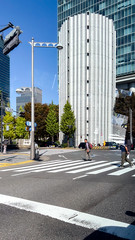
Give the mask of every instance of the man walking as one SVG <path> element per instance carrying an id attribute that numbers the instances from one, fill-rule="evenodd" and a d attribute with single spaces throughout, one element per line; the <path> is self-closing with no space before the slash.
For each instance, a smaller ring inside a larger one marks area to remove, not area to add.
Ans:
<path id="1" fill-rule="evenodd" d="M 89 145 L 91 145 L 87 140 L 86 138 L 85 141 L 85 148 L 86 156 L 86 160 L 92 160 L 90 156 L 91 146 Z"/>
<path id="2" fill-rule="evenodd" d="M 121 163 L 120 167 L 124 167 L 124 162 L 128 162 L 131 167 L 134 165 L 132 164 L 130 158 L 129 160 L 127 156 L 129 156 L 129 154 L 128 150 L 127 145 L 122 145 L 120 146 L 121 154 Z"/>

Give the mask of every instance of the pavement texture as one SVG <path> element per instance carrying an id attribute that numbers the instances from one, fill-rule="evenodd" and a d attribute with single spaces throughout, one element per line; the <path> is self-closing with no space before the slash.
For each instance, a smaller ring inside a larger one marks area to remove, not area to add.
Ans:
<path id="1" fill-rule="evenodd" d="M 51 156 L 55 154 L 63 154 L 69 152 L 75 151 L 79 149 L 70 149 L 52 148 L 45 148 L 43 149 L 39 149 L 39 159 L 35 160 L 31 160 L 30 157 L 30 150 L 12 150 L 8 151 L 4 154 L 5 153 L 0 153 L 0 167 L 10 166 L 11 165 L 24 164 L 37 161 L 44 161 L 49 160 L 49 156 Z"/>

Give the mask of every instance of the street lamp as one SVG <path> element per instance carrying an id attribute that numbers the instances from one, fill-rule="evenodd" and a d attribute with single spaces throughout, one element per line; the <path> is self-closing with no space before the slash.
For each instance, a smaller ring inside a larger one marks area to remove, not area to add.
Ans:
<path id="1" fill-rule="evenodd" d="M 63 48 L 60 44 L 51 42 L 34 42 L 34 38 L 33 37 L 31 42 L 28 42 L 31 44 L 32 50 L 32 70 L 31 68 L 32 72 L 32 91 L 31 108 L 31 151 L 30 156 L 32 160 L 35 159 L 35 151 L 34 134 L 34 47 L 38 47 L 53 48 L 57 48 L 59 50 L 63 49 Z"/>

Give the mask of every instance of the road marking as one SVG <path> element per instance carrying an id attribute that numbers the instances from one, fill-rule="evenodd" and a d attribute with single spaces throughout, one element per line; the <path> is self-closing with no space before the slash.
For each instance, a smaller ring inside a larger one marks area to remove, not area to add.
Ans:
<path id="1" fill-rule="evenodd" d="M 32 212 L 46 216 L 68 223 L 73 224 L 86 228 L 96 230 L 110 234 L 111 234 L 118 237 L 125 238 L 123 239 L 135 240 L 135 226 L 130 224 L 105 218 L 104 218 L 86 213 L 85 213 L 70 209 L 56 206 L 43 203 L 41 203 L 20 198 L 13 197 L 5 195 L 0 194 L 0 203 L 8 206 L 15 207 L 15 208 L 27 211 Z"/>
<path id="2" fill-rule="evenodd" d="M 63 155 L 58 155 L 58 157 L 63 157 L 64 159 L 68 159 Z"/>
<path id="3" fill-rule="evenodd" d="M 97 168 L 99 167 L 99 168 L 103 166 L 105 166 L 105 163 L 103 162 L 107 162 L 105 161 L 100 161 L 92 163 L 91 162 L 91 166 L 86 168 L 84 167 L 83 169 L 70 171 L 66 173 L 76 173 L 85 171 Z M 110 164 L 106 163 L 107 165 L 111 164 L 109 163 Z M 94 165 L 97 165 L 98 164 L 100 165 L 96 166 Z M 103 163 L 104 163 L 104 164 L 100 164 L 100 163 Z M 93 164 L 94 166 L 92 166 Z"/>
<path id="4" fill-rule="evenodd" d="M 36 166 L 39 166 L 41 164 L 41 166 L 44 165 L 50 165 L 55 163 L 59 163 L 60 161 L 61 160 L 57 160 L 53 161 L 52 163 L 52 161 L 44 163 L 35 164 L 36 165 L 22 167 L 16 168 L 4 169 L 0 170 L 1 171 L 10 171 L 22 169 L 26 169 L 30 167 L 33 168 Z M 65 160 L 64 160 L 60 162 L 65 162 Z M 33 162 L 34 162 L 34 161 L 33 160 Z"/>
<path id="5" fill-rule="evenodd" d="M 26 161 L 14 163 L 2 163 L 4 164 L 0 165 L 0 168 L 9 166 L 13 166 L 14 164 L 14 166 L 22 164 L 31 163 L 29 162 L 34 162 L 34 160 L 28 160 Z"/>
<path id="6" fill-rule="evenodd" d="M 70 165 L 73 161 L 70 160 L 65 163 L 65 161 L 61 162 L 59 161 L 58 163 L 44 164 L 37 165 L 37 167 L 35 166 L 30 166 L 26 168 L 28 169 L 21 169 L 21 168 L 17 170 L 15 168 L 16 172 L 19 172 L 28 171 L 32 169 L 32 170 L 35 169 L 33 170 L 40 169 L 46 169 L 44 170 L 49 169 L 55 168 L 53 167 L 56 166 L 54 167 L 58 166 L 62 166 L 68 164 L 69 163 Z"/>
<path id="7" fill-rule="evenodd" d="M 66 167 L 66 168 L 58 169 L 58 170 L 52 170 L 52 171 L 48 171 L 52 173 L 62 172 L 62 171 L 71 170 L 71 169 L 81 168 L 84 167 L 84 165 L 87 165 L 87 166 L 91 165 L 91 163 L 85 162 L 85 163 L 84 162 L 81 162 L 76 164 L 72 164 L 72 166 L 71 167 Z M 77 165 L 77 166 L 74 166 L 74 165 Z M 73 166 L 73 167 L 72 167 Z"/>
<path id="8" fill-rule="evenodd" d="M 88 174 L 97 174 L 101 173 L 112 170 L 118 168 L 118 165 L 113 166 L 115 165 L 105 168 L 97 170 L 87 173 Z M 115 161 L 115 162 L 112 163 L 115 164 L 119 163 L 119 161 Z"/>
<path id="9" fill-rule="evenodd" d="M 88 175 L 83 175 L 81 176 L 79 176 L 72 179 L 74 180 L 86 177 Z"/>
<path id="10" fill-rule="evenodd" d="M 16 172 L 21 172 L 21 173 L 10 175 L 13 176 L 17 176 L 27 174 L 29 173 L 40 172 L 46 171 L 54 169 L 58 169 L 63 167 L 63 165 L 65 166 L 69 166 L 73 164 L 73 162 L 72 160 L 67 161 L 65 163 L 65 161 L 56 165 L 57 164 L 53 164 L 53 166 L 49 167 L 51 166 L 44 166 L 38 167 L 34 169 L 28 168 L 30 169 L 21 170 L 23 171 L 19 170 L 16 171 L 16 169 L 13 170 Z M 73 161 L 78 163 L 79 162 L 82 160 L 75 160 L 77 161 Z M 34 170 L 37 169 L 39 170 Z M 75 164 L 77 163 L 74 163 Z M 27 171 L 29 172 L 26 172 Z"/>
<path id="11" fill-rule="evenodd" d="M 135 166 L 131 167 L 128 167 L 124 169 L 122 169 L 118 171 L 108 174 L 109 175 L 116 176 L 120 176 L 121 175 L 129 172 L 135 170 Z"/>
<path id="12" fill-rule="evenodd" d="M 61 166 L 49 167 L 49 168 L 48 167 L 40 170 L 40 169 L 39 170 L 33 170 L 32 172 L 42 172 L 42 171 L 49 171 L 49 170 L 53 170 L 53 169 L 59 169 L 63 167 L 63 164 L 65 168 L 66 166 L 71 166 L 81 161 L 81 160 L 76 160 L 76 161 L 74 161 L 74 164 L 72 160 L 71 163 L 67 163 L 67 162 L 61 164 L 57 164 Z M 75 162 L 77 162 L 75 163 Z"/>

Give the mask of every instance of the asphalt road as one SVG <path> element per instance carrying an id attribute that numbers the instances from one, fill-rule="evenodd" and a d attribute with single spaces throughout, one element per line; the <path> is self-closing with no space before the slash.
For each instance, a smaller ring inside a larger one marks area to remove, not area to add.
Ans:
<path id="1" fill-rule="evenodd" d="M 66 152 L 62 150 L 48 150 L 44 149 L 40 152 L 42 160 L 38 161 L 28 162 L 24 164 L 2 167 L 0 169 L 0 240 L 61 240 L 65 240 L 110 239 L 128 239 L 135 240 L 135 206 L 134 202 L 135 196 L 135 166 L 131 168 L 125 165 L 125 169 L 121 169 L 117 166 L 120 164 L 120 151 L 92 151 L 92 162 L 84 161 L 84 151 L 78 151 Z M 135 158 L 133 151 L 132 158 Z M 21 161 L 24 159 L 21 155 Z"/>

